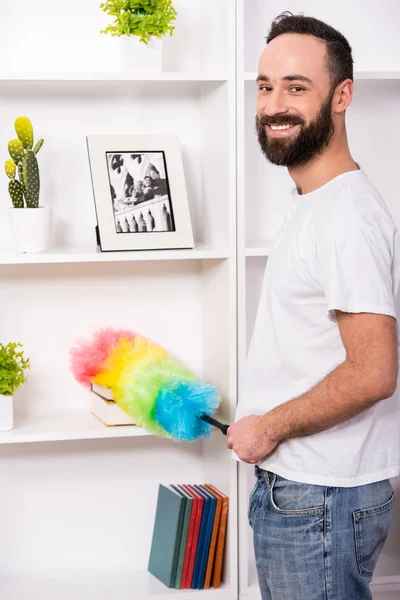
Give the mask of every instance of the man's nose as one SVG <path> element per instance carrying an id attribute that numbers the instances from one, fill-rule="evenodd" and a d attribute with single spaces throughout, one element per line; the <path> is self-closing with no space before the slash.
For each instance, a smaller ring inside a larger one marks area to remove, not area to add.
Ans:
<path id="1" fill-rule="evenodd" d="M 268 116 L 269 118 L 273 117 L 277 115 L 284 114 L 288 111 L 288 107 L 284 99 L 284 94 L 278 90 L 273 90 L 275 91 L 270 92 L 266 98 L 265 103 L 262 110 L 262 114 Z"/>

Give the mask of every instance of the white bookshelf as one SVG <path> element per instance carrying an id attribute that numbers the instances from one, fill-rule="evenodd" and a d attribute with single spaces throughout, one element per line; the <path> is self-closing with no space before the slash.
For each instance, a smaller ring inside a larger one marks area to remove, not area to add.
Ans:
<path id="1" fill-rule="evenodd" d="M 145 72 L 141 73 L 115 72 L 84 72 L 77 71 L 75 72 L 0 72 L 0 82 L 47 82 L 51 83 L 58 82 L 107 82 L 111 83 L 120 82 L 148 82 L 152 83 L 173 82 L 226 82 L 228 78 L 227 72 L 172 72 L 150 73 Z"/>
<path id="2" fill-rule="evenodd" d="M 124 426 L 106 427 L 92 415 L 85 412 L 86 413 L 68 414 L 62 414 L 51 416 L 19 417 L 14 424 L 14 429 L 0 433 L 0 444 L 20 444 L 24 443 L 78 440 L 101 439 L 133 437 L 141 437 L 153 434 L 146 430 L 136 426 Z"/>
<path id="3" fill-rule="evenodd" d="M 43 579 L 31 578 L 22 581 L 12 577 L 3 580 L 0 576 L 0 586 L 7 600 L 16 600 L 29 596 L 46 600 L 69 600 L 74 597 L 90 600 L 109 600 L 114 597 L 120 600 L 131 600 L 134 594 L 140 590 L 141 597 L 148 598 L 159 598 L 165 600 L 171 600 L 177 598 L 184 600 L 190 600 L 198 596 L 203 597 L 207 600 L 231 600 L 232 596 L 227 588 L 223 586 L 219 589 L 209 589 L 200 591 L 180 590 L 172 590 L 165 587 L 160 582 L 145 571 L 140 572 L 126 572 L 95 575 L 77 575 L 72 578 L 64 577 L 55 577 Z"/>
<path id="4" fill-rule="evenodd" d="M 174 0 L 179 15 L 175 35 L 165 40 L 163 73 L 120 73 L 118 40 L 98 34 L 107 18 L 95 2 L 73 0 L 62 7 L 49 0 L 40 0 L 34 11 L 28 0 L 19 0 L 10 8 L 0 8 L 0 19 L 6 24 L 0 38 L 1 144 L 6 150 L 8 140 L 15 136 L 13 124 L 17 115 L 28 115 L 37 135 L 46 139 L 39 157 L 42 202 L 53 207 L 52 247 L 46 252 L 34 255 L 15 252 L 8 227 L 7 200 L 2 203 L 0 225 L 0 283 L 2 340 L 21 340 L 32 365 L 27 381 L 14 399 L 14 430 L 0 433 L 0 479 L 8 481 L 0 502 L 0 526 L 4 543 L 0 545 L 0 588 L 6 600 L 21 600 L 29 595 L 44 598 L 129 598 L 178 597 L 189 600 L 199 597 L 226 600 L 237 597 L 237 466 L 226 446 L 226 438 L 216 429 L 210 440 L 185 443 L 160 438 L 136 426 L 106 427 L 89 413 L 88 391 L 75 382 L 69 369 L 69 350 L 78 338 L 88 338 L 93 330 L 104 326 L 128 328 L 160 344 L 196 374 L 218 387 L 223 399 L 218 416 L 228 423 L 234 419 L 236 400 L 236 220 L 235 5 L 229 0 Z M 95 243 L 95 213 L 85 136 L 129 134 L 173 134 L 179 137 L 195 243 L 194 249 L 123 252 L 100 252 Z M 230 497 L 228 526 L 222 587 L 208 590 L 171 590 L 147 573 L 159 483 L 213 483 Z M 21 10 L 30 28 L 21 25 Z"/>
<path id="5" fill-rule="evenodd" d="M 370 4 L 368 16 L 361 0 L 350 4 L 344 0 L 334 3 L 322 3 L 316 0 L 288 0 L 284 5 L 278 0 L 248 2 L 244 0 L 238 0 L 236 33 L 237 71 L 237 207 L 238 297 L 238 395 L 241 391 L 247 353 L 253 329 L 264 274 L 275 237 L 290 206 L 293 183 L 285 170 L 268 164 L 260 151 L 255 133 L 256 80 L 259 56 L 265 46 L 265 39 L 272 19 L 284 10 L 311 15 L 326 21 L 343 32 L 348 38 L 353 49 L 356 91 L 347 118 L 350 145 L 353 153 L 383 195 L 399 228 L 400 218 L 397 189 L 398 150 L 396 141 L 400 134 L 400 120 L 397 109 L 400 96 L 400 41 L 392 20 L 400 16 L 400 6 L 390 1 Z M 253 466 L 240 464 L 238 478 L 239 578 L 239 596 L 245 600 L 260 600 L 252 541 L 252 532 L 247 520 L 248 498 L 254 483 Z M 400 522 L 400 506 L 397 502 L 390 534 L 377 566 L 372 587 L 374 599 L 390 600 L 395 593 L 400 594 L 400 555 L 398 543 L 398 534 Z M 400 483 L 397 479 L 392 482 L 396 490 L 400 489 Z"/>
<path id="6" fill-rule="evenodd" d="M 47 251 L 37 254 L 22 253 L 13 251 L 8 248 L 3 252 L 0 251 L 0 265 L 35 264 L 68 263 L 83 263 L 126 262 L 144 261 L 215 260 L 227 259 L 229 256 L 229 250 L 215 250 L 205 245 L 199 244 L 193 249 L 162 250 L 136 251 L 127 252 L 123 251 L 117 251 L 103 252 L 93 245 L 73 248 L 52 248 Z"/>
<path id="7" fill-rule="evenodd" d="M 28 382 L 15 397 L 15 429 L 0 433 L 0 479 L 7 482 L 0 499 L 0 588 L 6 600 L 22 600 L 28 596 L 62 600 L 83 596 L 88 599 L 130 598 L 138 592 L 141 598 L 213 599 L 257 598 L 257 582 L 247 516 L 248 493 L 253 483 L 252 467 L 236 465 L 225 446 L 225 437 L 217 430 L 209 441 L 186 444 L 161 439 L 138 427 L 103 427 L 88 411 L 87 391 L 74 382 L 68 367 L 68 349 L 77 339 L 102 326 L 127 327 L 160 343 L 201 377 L 218 386 L 223 396 L 220 418 L 227 422 L 233 421 L 264 271 L 278 229 L 289 205 L 291 184 L 285 172 L 269 167 L 260 154 L 254 135 L 254 85 L 258 57 L 270 20 L 282 10 L 280 1 L 173 0 L 180 15 L 175 35 L 165 41 L 166 70 L 156 75 L 118 72 L 118 41 L 98 35 L 104 15 L 91 1 L 73 0 L 61 7 L 49 0 L 33 4 L 21 0 L 0 8 L 0 19 L 7 24 L 0 37 L 1 145 L 6 149 L 16 115 L 27 114 L 45 143 L 39 156 L 43 201 L 53 206 L 54 220 L 52 248 L 38 256 L 15 253 L 8 228 L 6 192 L 4 188 L 0 229 L 0 287 L 2 340 L 21 340 L 32 364 Z M 194 249 L 101 253 L 94 244 L 95 217 L 85 137 L 89 134 L 174 133 L 180 140 L 195 241 Z M 349 130 L 354 151 L 388 200 L 400 224 L 396 193 L 397 145 L 400 123 L 397 113 L 400 65 L 393 4 L 378 3 L 367 20 L 361 0 L 354 3 L 340 2 L 342 10 L 321 2 L 291 0 L 284 9 L 309 12 L 335 23 L 354 41 L 360 90 L 349 115 Z M 166 588 L 146 572 L 159 483 L 212 482 L 231 497 L 223 582 L 221 589 L 176 591 Z M 400 558 L 393 534 L 377 567 L 381 585 L 397 586 Z M 387 148 L 387 163 L 380 162 L 374 148 Z M 386 34 L 378 32 L 373 24 L 385 20 Z M 357 27 L 359 13 L 364 15 L 363 27 Z M 381 46 L 367 43 L 378 35 Z M 381 126 L 390 117 L 390 130 Z"/>

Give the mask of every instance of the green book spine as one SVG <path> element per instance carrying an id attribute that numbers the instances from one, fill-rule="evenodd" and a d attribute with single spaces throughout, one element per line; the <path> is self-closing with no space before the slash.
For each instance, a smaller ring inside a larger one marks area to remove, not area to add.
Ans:
<path id="1" fill-rule="evenodd" d="M 168 587 L 175 588 L 176 575 L 184 515 L 184 498 L 171 487 L 160 484 L 159 489 L 157 505 L 150 556 L 149 559 L 148 570 Z"/>
<path id="2" fill-rule="evenodd" d="M 181 583 L 184 560 L 189 526 L 191 515 L 193 500 L 193 498 L 188 495 L 184 491 L 180 489 L 175 486 L 172 486 L 183 496 L 185 505 L 183 521 L 181 539 L 179 551 L 178 555 L 178 559 L 175 583 L 175 589 L 181 589 Z"/>
<path id="3" fill-rule="evenodd" d="M 180 517 L 177 534 L 176 544 L 175 544 L 173 565 L 170 583 L 170 587 L 175 587 L 177 568 L 178 570 L 178 563 L 182 533 L 184 519 L 185 513 L 185 498 L 182 498 L 183 501 L 181 506 Z"/>

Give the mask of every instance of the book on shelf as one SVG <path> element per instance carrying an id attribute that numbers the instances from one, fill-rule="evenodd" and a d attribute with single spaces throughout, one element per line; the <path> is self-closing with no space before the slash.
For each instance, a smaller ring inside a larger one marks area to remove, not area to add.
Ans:
<path id="1" fill-rule="evenodd" d="M 205 502 L 201 524 L 193 577 L 191 587 L 197 589 L 202 589 L 205 575 L 206 560 L 208 556 L 209 543 L 211 538 L 211 534 L 215 513 L 215 509 L 216 499 L 200 485 L 194 485 L 195 489 L 205 498 Z"/>
<path id="2" fill-rule="evenodd" d="M 214 563 L 215 551 L 216 549 L 218 532 L 220 527 L 223 498 L 223 495 L 219 491 L 208 484 L 205 484 L 205 488 L 211 493 L 214 493 L 216 497 L 216 503 L 215 516 L 212 530 L 211 534 L 209 551 L 205 574 L 204 583 L 204 589 L 208 589 L 211 584 L 211 580 L 212 568 Z"/>
<path id="3" fill-rule="evenodd" d="M 172 487 L 181 495 L 184 497 L 184 513 L 182 530 L 179 549 L 178 558 L 175 581 L 175 588 L 180 590 L 181 586 L 183 569 L 187 540 L 189 531 L 189 527 L 193 503 L 193 497 L 181 487 L 173 485 Z"/>
<path id="4" fill-rule="evenodd" d="M 90 412 L 105 425 L 110 426 L 135 425 L 134 420 L 117 404 L 113 398 L 112 390 L 110 389 L 95 383 L 91 383 L 90 398 Z"/>
<path id="5" fill-rule="evenodd" d="M 152 545 L 148 565 L 148 570 L 168 587 L 175 587 L 177 565 L 184 515 L 184 498 L 179 492 L 174 489 L 172 485 L 167 486 L 160 484 L 158 495 L 155 521 L 153 533 Z"/>
<path id="6" fill-rule="evenodd" d="M 193 575 L 194 566 L 199 535 L 202 516 L 204 503 L 204 497 L 198 493 L 195 489 L 188 485 L 182 485 L 181 487 L 193 497 L 193 513 L 192 513 L 189 527 L 188 538 L 186 545 L 185 558 L 182 576 L 181 589 L 190 589 Z"/>
<path id="7" fill-rule="evenodd" d="M 211 587 L 217 588 L 220 587 L 223 565 L 225 543 L 227 528 L 227 522 L 229 503 L 229 497 L 210 484 L 207 484 L 207 488 L 215 494 L 220 496 L 222 500 L 220 518 L 220 522 L 217 533 L 215 552 L 214 564 L 212 568 L 211 579 Z"/>
<path id="8" fill-rule="evenodd" d="M 102 398 L 109 401 L 115 402 L 114 399 L 112 390 L 109 388 L 93 382 L 91 384 L 91 391 L 93 392 Z"/>
<path id="9" fill-rule="evenodd" d="M 160 484 L 159 487 L 150 554 L 147 570 L 169 588 L 184 589 L 206 589 L 212 587 L 220 588 L 225 546 L 229 498 L 210 484 L 172 484 L 168 485 Z"/>

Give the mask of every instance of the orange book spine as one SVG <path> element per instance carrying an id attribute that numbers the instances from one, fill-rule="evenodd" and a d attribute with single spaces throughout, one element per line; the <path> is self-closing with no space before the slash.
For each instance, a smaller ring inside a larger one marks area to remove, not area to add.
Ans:
<path id="1" fill-rule="evenodd" d="M 213 573 L 212 574 L 212 580 L 211 584 L 213 588 L 219 588 L 221 584 L 221 580 L 226 537 L 228 512 L 229 498 L 210 484 L 208 484 L 211 490 L 216 493 L 220 493 L 222 497 L 222 507 L 221 511 L 220 524 L 217 537 L 215 556 Z"/>
<path id="2" fill-rule="evenodd" d="M 222 497 L 220 493 L 212 489 L 211 485 L 205 484 L 204 486 L 210 493 L 216 497 L 217 501 L 214 521 L 210 544 L 209 552 L 203 588 L 206 589 L 210 588 L 211 577 L 214 560 L 218 532 L 220 523 L 220 519 L 222 508 Z"/>

